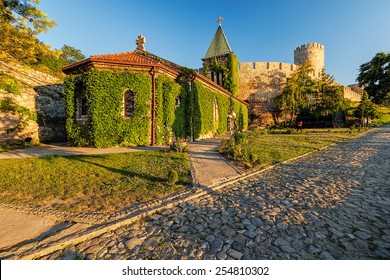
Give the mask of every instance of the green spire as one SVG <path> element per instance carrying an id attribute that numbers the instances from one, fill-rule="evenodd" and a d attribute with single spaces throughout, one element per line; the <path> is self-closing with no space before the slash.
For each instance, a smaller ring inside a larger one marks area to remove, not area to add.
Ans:
<path id="1" fill-rule="evenodd" d="M 226 55 L 227 54 L 232 53 L 232 51 L 227 40 L 225 35 L 222 29 L 221 25 L 219 25 L 217 30 L 211 43 L 203 59 L 206 59 L 222 55 Z"/>

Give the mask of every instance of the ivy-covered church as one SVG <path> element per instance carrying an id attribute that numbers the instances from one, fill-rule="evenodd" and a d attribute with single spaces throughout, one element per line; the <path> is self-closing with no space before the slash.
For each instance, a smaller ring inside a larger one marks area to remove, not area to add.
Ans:
<path id="1" fill-rule="evenodd" d="M 64 82 L 65 88 L 67 118 L 66 127 L 69 140 L 73 145 L 103 147 L 117 146 L 150 145 L 168 143 L 176 139 L 202 139 L 224 134 L 233 129 L 247 130 L 248 116 L 247 104 L 237 98 L 237 60 L 228 43 L 220 25 L 203 60 L 204 75 L 154 55 L 145 50 L 145 37 L 138 36 L 136 51 L 132 52 L 91 56 L 85 60 L 65 67 L 63 71 L 68 75 Z"/>

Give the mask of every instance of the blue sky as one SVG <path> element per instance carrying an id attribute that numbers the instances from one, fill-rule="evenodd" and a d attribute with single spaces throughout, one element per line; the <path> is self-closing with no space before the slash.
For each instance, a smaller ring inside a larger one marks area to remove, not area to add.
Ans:
<path id="1" fill-rule="evenodd" d="M 39 8 L 57 21 L 57 25 L 46 34 L 40 35 L 40 39 L 54 48 L 60 49 L 64 43 L 79 49 L 87 56 L 98 54 L 116 53 L 134 50 L 136 37 L 141 34 L 146 37 L 146 49 L 150 52 L 184 66 L 192 68 L 199 68 L 203 65 L 201 59 L 205 54 L 218 26 L 216 21 L 220 15 L 224 18 L 222 26 L 231 47 L 241 62 L 257 61 L 293 63 L 293 51 L 295 47 L 310 42 L 318 42 L 325 45 L 325 63 L 326 71 L 335 77 L 336 81 L 345 84 L 355 83 L 359 66 L 368 61 L 379 51 L 390 52 L 390 0 L 331 0 L 327 1 L 311 0 L 196 0 L 148 0 L 104 0 L 41 0 Z"/>

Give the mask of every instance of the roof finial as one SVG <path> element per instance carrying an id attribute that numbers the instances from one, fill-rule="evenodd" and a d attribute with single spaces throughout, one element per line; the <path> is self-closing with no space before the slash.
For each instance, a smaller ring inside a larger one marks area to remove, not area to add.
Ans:
<path id="1" fill-rule="evenodd" d="M 220 15 L 217 21 L 219 24 L 220 27 L 222 24 L 223 19 L 224 20 Z"/>
<path id="2" fill-rule="evenodd" d="M 144 45 L 146 43 L 146 39 L 143 35 L 139 35 L 136 41 L 137 46 L 136 49 L 137 50 L 141 50 L 146 51 L 146 49 Z"/>

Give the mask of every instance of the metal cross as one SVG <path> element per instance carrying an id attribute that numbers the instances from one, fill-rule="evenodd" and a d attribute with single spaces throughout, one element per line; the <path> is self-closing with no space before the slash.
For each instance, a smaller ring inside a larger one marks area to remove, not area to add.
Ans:
<path id="1" fill-rule="evenodd" d="M 219 24 L 220 27 L 223 20 L 224 20 L 220 15 L 217 21 Z"/>

